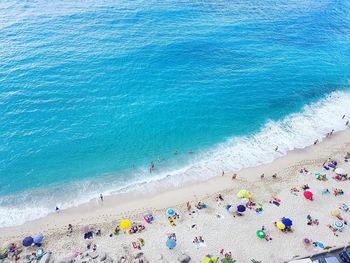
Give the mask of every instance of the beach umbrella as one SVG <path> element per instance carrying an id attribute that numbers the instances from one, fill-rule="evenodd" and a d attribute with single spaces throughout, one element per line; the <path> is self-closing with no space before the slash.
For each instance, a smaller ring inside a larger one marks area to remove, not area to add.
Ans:
<path id="1" fill-rule="evenodd" d="M 345 170 L 341 168 L 337 168 L 336 170 L 335 168 L 335 173 L 339 175 L 345 175 L 346 174 Z"/>
<path id="2" fill-rule="evenodd" d="M 253 197 L 251 193 L 247 191 L 246 195 L 245 195 L 248 199 L 252 199 Z"/>
<path id="3" fill-rule="evenodd" d="M 304 193 L 304 197 L 309 200 L 313 200 L 313 193 L 310 191 L 305 191 Z"/>
<path id="4" fill-rule="evenodd" d="M 28 247 L 32 245 L 34 241 L 32 237 L 30 236 L 26 237 L 25 237 L 22 242 L 23 246 Z"/>
<path id="5" fill-rule="evenodd" d="M 334 216 L 339 216 L 340 214 L 339 210 L 335 210 L 331 212 L 331 215 Z"/>
<path id="6" fill-rule="evenodd" d="M 132 223 L 131 221 L 127 219 L 124 219 L 120 221 L 120 228 L 123 230 L 127 230 L 131 228 L 132 224 Z"/>
<path id="7" fill-rule="evenodd" d="M 166 246 L 170 249 L 174 249 L 176 246 L 176 241 L 173 239 L 168 239 L 166 242 Z"/>
<path id="8" fill-rule="evenodd" d="M 334 222 L 334 226 L 339 230 L 341 230 L 345 227 L 343 221 L 339 220 L 337 220 Z"/>
<path id="9" fill-rule="evenodd" d="M 246 204 L 250 201 L 249 200 L 248 198 L 242 198 L 240 202 L 240 203 L 245 205 Z"/>
<path id="10" fill-rule="evenodd" d="M 323 249 L 325 248 L 324 244 L 320 242 L 317 241 L 315 242 L 316 246 L 317 246 Z"/>
<path id="11" fill-rule="evenodd" d="M 204 260 L 204 263 L 217 263 L 217 258 L 216 257 L 211 255 L 207 255 Z"/>
<path id="12" fill-rule="evenodd" d="M 240 198 L 242 198 L 246 197 L 247 193 L 247 190 L 243 189 L 242 189 L 237 193 L 237 197 Z"/>
<path id="13" fill-rule="evenodd" d="M 171 217 L 175 215 L 175 210 L 171 208 L 169 208 L 168 210 L 167 208 L 166 215 L 169 217 Z"/>
<path id="14" fill-rule="evenodd" d="M 310 245 L 311 244 L 311 240 L 307 238 L 305 238 L 304 237 L 303 242 L 305 245 Z"/>
<path id="15" fill-rule="evenodd" d="M 44 238 L 43 234 L 40 233 L 36 235 L 33 237 L 33 242 L 36 244 L 41 244 Z"/>
<path id="16" fill-rule="evenodd" d="M 230 257 L 226 257 L 220 261 L 222 262 L 220 263 L 235 263 L 235 261 L 232 261 L 234 260 Z"/>
<path id="17" fill-rule="evenodd" d="M 244 205 L 238 205 L 237 207 L 237 211 L 241 213 L 243 213 L 246 209 Z"/>
<path id="18" fill-rule="evenodd" d="M 285 226 L 289 227 L 292 226 L 293 223 L 291 219 L 287 218 L 282 218 L 282 222 Z"/>
<path id="19" fill-rule="evenodd" d="M 4 243 L 1 247 L 1 254 L 4 254 L 8 252 L 10 244 L 8 242 Z"/>
<path id="20" fill-rule="evenodd" d="M 277 222 L 277 224 L 276 225 L 278 229 L 283 230 L 284 230 L 286 226 L 281 222 Z"/>
<path id="21" fill-rule="evenodd" d="M 257 230 L 256 235 L 257 233 L 257 235 L 260 239 L 264 239 L 266 236 L 265 232 L 262 230 Z"/>

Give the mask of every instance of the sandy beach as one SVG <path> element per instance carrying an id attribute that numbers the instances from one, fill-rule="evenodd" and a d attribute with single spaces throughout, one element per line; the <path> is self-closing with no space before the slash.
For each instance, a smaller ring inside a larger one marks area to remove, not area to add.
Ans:
<path id="1" fill-rule="evenodd" d="M 73 258 L 78 262 L 83 261 L 78 254 L 86 251 L 88 242 L 96 245 L 97 253 L 105 252 L 116 261 L 124 254 L 130 259 L 141 251 L 149 262 L 177 262 L 183 252 L 191 257 L 192 262 L 203 262 L 207 253 L 222 258 L 224 254 L 230 252 L 237 262 L 250 262 L 252 258 L 265 263 L 285 262 L 296 256 L 310 255 L 320 252 L 322 248 L 304 244 L 302 239 L 306 238 L 323 243 L 327 247 L 339 246 L 348 244 L 349 227 L 345 226 L 342 232 L 333 233 L 327 225 L 332 225 L 337 218 L 330 211 L 339 210 L 342 218 L 347 221 L 350 214 L 338 209 L 343 203 L 349 205 L 349 180 L 339 181 L 332 178 L 336 175 L 332 169 L 326 170 L 321 166 L 329 158 L 338 162 L 338 166 L 350 174 L 350 163 L 344 161 L 344 157 L 350 149 L 350 129 L 334 134 L 320 143 L 301 150 L 295 150 L 269 164 L 238 171 L 236 179 L 232 179 L 233 171 L 226 171 L 224 176 L 219 175 L 209 180 L 184 187 L 163 191 L 153 195 L 137 192 L 115 196 L 106 196 L 103 202 L 97 199 L 83 205 L 51 214 L 47 217 L 18 226 L 0 229 L 0 244 L 7 242 L 21 242 L 24 237 L 41 233 L 45 236 L 43 244 L 44 251 L 52 251 L 54 259 Z M 256 204 L 261 204 L 263 211 L 259 214 L 255 210 L 258 206 L 246 210 L 242 216 L 235 216 L 226 209 L 227 205 L 237 206 L 242 202 L 236 195 L 241 189 L 245 189 L 251 193 Z M 120 219 L 128 219 L 146 227 L 141 233 L 126 234 L 121 231 L 119 235 L 112 234 Z M 280 221 L 283 216 L 293 220 L 292 232 L 285 233 L 275 227 L 274 222 Z M 89 225 L 94 233 L 100 229 L 102 234 L 86 241 L 80 227 Z M 166 213 L 167 208 L 173 208 L 179 215 L 179 219 L 175 219 L 176 226 L 170 226 Z M 176 247 L 171 250 L 167 248 L 166 241 L 170 233 L 176 233 Z M 305 199 L 301 187 L 307 183 L 313 195 L 313 201 Z M 271 236 L 272 240 L 259 239 L 255 233 L 264 226 L 266 227 L 265 233 Z M 143 216 L 151 212 L 155 221 L 151 224 L 146 223 Z M 319 221 L 318 225 L 307 225 L 307 215 Z M 132 242 L 140 243 L 140 238 L 145 241 L 140 250 L 132 248 Z M 200 201 L 206 204 L 208 208 L 198 209 L 194 206 Z M 314 176 L 318 173 L 327 176 L 327 181 L 319 180 Z M 336 188 L 344 190 L 344 194 L 336 196 L 332 193 Z M 204 242 L 197 244 L 193 243 L 194 238 L 201 236 Z M 36 247 L 27 248 L 21 254 L 36 250 Z M 72 224 L 73 232 L 68 234 L 67 225 Z M 274 198 L 281 201 L 279 205 L 270 203 Z M 191 202 L 191 210 L 187 211 L 186 202 Z M 218 193 L 225 200 L 217 200 Z M 305 167 L 309 172 L 299 173 Z M 329 189 L 329 194 L 322 193 L 325 189 Z M 299 191 L 291 192 L 292 187 Z M 276 179 L 271 176 L 277 174 Z M 224 253 L 219 255 L 223 248 Z"/>

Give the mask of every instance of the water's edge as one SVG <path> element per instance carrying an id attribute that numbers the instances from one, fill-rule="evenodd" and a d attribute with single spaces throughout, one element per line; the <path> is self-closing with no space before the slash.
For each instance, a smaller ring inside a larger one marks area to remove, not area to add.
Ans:
<path id="1" fill-rule="evenodd" d="M 313 144 L 316 139 L 322 141 L 333 128 L 335 133 L 346 129 L 346 122 L 350 116 L 350 91 L 336 91 L 317 102 L 306 106 L 301 112 L 292 114 L 279 121 L 269 121 L 259 132 L 249 136 L 232 138 L 215 146 L 209 151 L 196 154 L 187 165 L 178 169 L 173 169 L 146 177 L 141 173 L 132 184 L 120 186 L 120 182 L 113 181 L 113 177 L 103 177 L 97 186 L 95 181 L 87 182 L 78 182 L 62 187 L 44 189 L 34 192 L 27 192 L 17 196 L 6 196 L 0 203 L 0 227 L 5 227 L 19 225 L 45 216 L 52 212 L 56 204 L 62 209 L 73 207 L 86 203 L 95 198 L 102 192 L 105 196 L 131 192 L 140 192 L 155 193 L 166 189 L 179 187 L 199 181 L 204 181 L 215 176 L 221 175 L 223 171 L 228 172 L 238 171 L 244 168 L 253 167 L 269 163 L 293 150 L 304 148 Z M 89 192 L 89 187 L 94 183 L 94 190 Z M 279 150 L 274 151 L 277 145 Z M 343 114 L 347 116 L 342 119 Z"/>

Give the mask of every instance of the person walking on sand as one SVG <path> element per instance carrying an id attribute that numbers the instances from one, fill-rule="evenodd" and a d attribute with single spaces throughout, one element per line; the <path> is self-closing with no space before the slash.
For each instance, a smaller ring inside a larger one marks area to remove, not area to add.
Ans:
<path id="1" fill-rule="evenodd" d="M 235 174 L 237 173 L 233 174 L 232 179 L 233 180 L 237 178 L 237 174 Z"/>
<path id="2" fill-rule="evenodd" d="M 187 202 L 186 204 L 188 212 L 189 211 L 191 210 L 191 206 L 190 202 Z"/>
<path id="3" fill-rule="evenodd" d="M 349 121 L 347 121 L 345 125 L 348 126 L 349 125 Z"/>
<path id="4" fill-rule="evenodd" d="M 278 148 L 280 147 L 276 146 L 275 151 L 278 151 Z"/>
<path id="5" fill-rule="evenodd" d="M 342 117 L 343 120 L 345 117 L 345 113 Z"/>
<path id="6" fill-rule="evenodd" d="M 263 179 L 264 179 L 264 174 L 265 173 L 261 174 L 260 178 Z"/>
<path id="7" fill-rule="evenodd" d="M 103 196 L 101 192 L 100 197 L 101 202 L 105 201 L 104 200 L 104 197 Z"/>

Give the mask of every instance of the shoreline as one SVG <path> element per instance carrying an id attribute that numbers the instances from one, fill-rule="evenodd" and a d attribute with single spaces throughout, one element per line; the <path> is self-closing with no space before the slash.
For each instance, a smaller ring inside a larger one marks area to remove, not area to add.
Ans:
<path id="1" fill-rule="evenodd" d="M 291 151 L 270 163 L 240 170 L 236 179 L 232 180 L 232 173 L 226 172 L 224 176 L 217 176 L 207 180 L 182 187 L 164 191 L 149 196 L 143 193 L 130 193 L 106 196 L 103 203 L 94 200 L 79 206 L 60 211 L 58 214 L 54 213 L 36 220 L 27 222 L 19 226 L 0 228 L 1 235 L 0 243 L 11 240 L 21 240 L 24 236 L 33 235 L 40 232 L 47 236 L 48 248 L 53 240 L 57 240 L 61 235 L 65 236 L 68 223 L 78 227 L 88 224 L 104 231 L 111 232 L 115 226 L 114 221 L 126 218 L 139 222 L 143 221 L 143 214 L 151 212 L 158 217 L 165 217 L 165 210 L 170 207 L 174 208 L 186 217 L 186 201 L 195 203 L 200 200 L 211 205 L 216 194 L 221 193 L 225 196 L 231 196 L 230 199 L 234 198 L 236 192 L 243 188 L 250 190 L 258 199 L 266 200 L 276 195 L 280 197 L 290 195 L 289 190 L 297 182 L 305 179 L 300 177 L 298 170 L 303 167 L 311 167 L 315 170 L 329 157 L 334 157 L 339 161 L 350 148 L 350 128 L 340 132 L 335 133 L 318 144 L 301 149 Z M 264 254 L 261 259 L 268 258 L 272 255 L 276 257 L 273 262 L 281 262 L 282 258 L 271 251 L 268 257 Z M 288 251 L 282 260 L 287 260 L 296 255 L 294 251 Z M 167 224 L 161 223 L 160 227 L 165 228 L 164 233 L 171 231 L 167 228 Z M 197 259 L 205 254 L 199 256 L 198 251 L 190 256 Z M 184 218 L 184 223 L 195 219 Z M 260 175 L 264 173 L 266 178 L 260 180 Z M 277 179 L 272 178 L 273 173 L 277 173 Z M 61 247 L 58 254 L 65 254 Z M 333 244 L 338 246 L 342 238 Z M 144 249 L 146 257 L 148 249 Z M 144 235 L 153 235 L 149 232 Z M 285 212 L 290 212 L 286 207 Z M 152 259 L 154 253 L 150 253 Z M 289 216 L 294 218 L 293 214 Z M 74 242 L 82 242 L 74 240 Z"/>
<path id="2" fill-rule="evenodd" d="M 60 215 L 72 219 L 80 215 L 88 215 L 92 209 L 97 209 L 93 211 L 99 215 L 109 213 L 115 213 L 115 211 L 120 211 L 118 214 L 136 209 L 144 208 L 143 202 L 153 202 L 157 208 L 164 209 L 172 205 L 179 205 L 185 203 L 190 200 L 207 197 L 221 191 L 228 189 L 227 184 L 233 186 L 235 182 L 239 181 L 243 178 L 249 182 L 253 182 L 252 178 L 257 179 L 265 171 L 273 170 L 274 171 L 282 170 L 290 166 L 291 163 L 297 164 L 298 162 L 307 161 L 304 157 L 312 155 L 317 158 L 308 158 L 310 162 L 316 159 L 328 158 L 326 151 L 320 153 L 318 150 L 327 147 L 341 147 L 339 140 L 345 140 L 345 143 L 350 143 L 350 129 L 346 129 L 335 133 L 330 137 L 326 138 L 316 145 L 308 146 L 302 149 L 295 149 L 269 163 L 260 165 L 254 167 L 244 168 L 236 172 L 225 172 L 224 176 L 218 175 L 203 181 L 194 182 L 187 186 L 183 186 L 173 189 L 164 189 L 159 193 L 152 191 L 150 195 L 133 191 L 105 196 L 102 204 L 99 202 L 98 197 L 78 206 L 68 208 L 60 211 Z M 28 221 L 21 225 L 6 227 L 0 227 L 0 231 L 9 231 L 21 229 L 25 229 L 29 225 L 40 223 L 48 218 L 53 219 L 58 216 L 54 212 L 42 218 Z M 238 178 L 234 181 L 230 178 L 234 173 L 238 174 Z M 145 198 L 140 205 L 139 200 L 141 198 Z M 212 189 L 211 185 L 216 185 L 215 190 Z M 268 178 L 272 175 L 265 174 Z M 194 195 L 193 190 L 197 188 Z M 156 201 L 161 198 L 163 201 Z M 129 210 L 129 206 L 134 207 Z M 207 187 L 209 183 L 211 187 Z M 182 195 L 177 196 L 178 193 Z"/>

